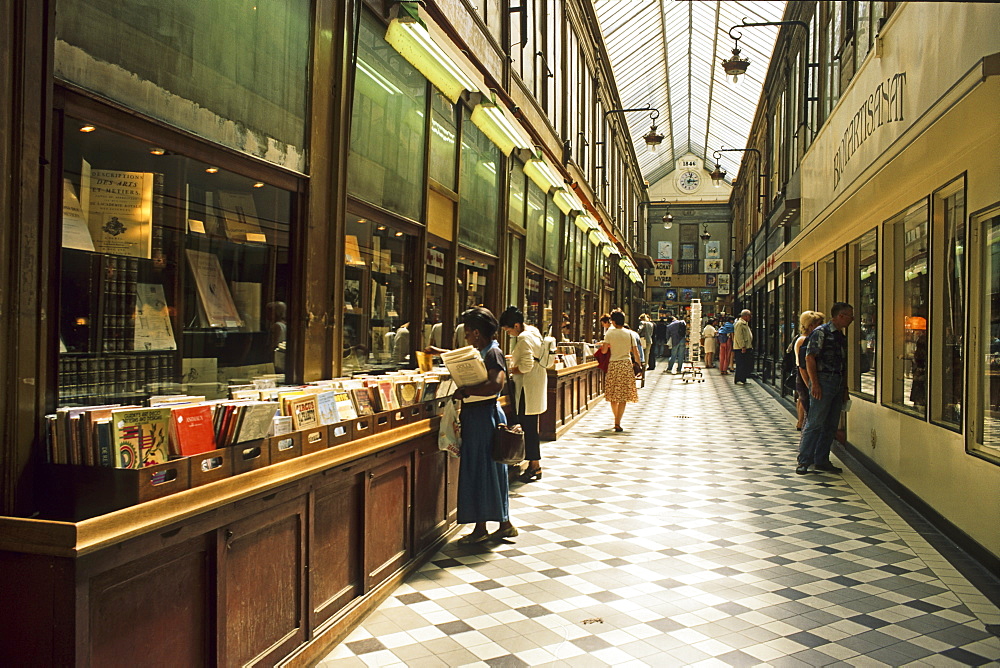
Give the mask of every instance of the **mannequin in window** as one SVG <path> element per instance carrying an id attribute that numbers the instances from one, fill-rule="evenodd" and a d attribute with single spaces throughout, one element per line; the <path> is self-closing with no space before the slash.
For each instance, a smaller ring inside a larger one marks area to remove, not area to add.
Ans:
<path id="1" fill-rule="evenodd" d="M 392 341 L 392 358 L 394 362 L 399 363 L 404 362 L 409 355 L 410 349 L 410 342 L 409 321 L 399 327 L 396 331 Z"/>
<path id="2" fill-rule="evenodd" d="M 265 307 L 265 316 L 269 325 L 269 348 L 273 353 L 273 361 L 276 373 L 285 373 L 285 368 L 287 329 L 286 317 L 287 311 L 286 302 L 278 301 L 268 303 Z"/>

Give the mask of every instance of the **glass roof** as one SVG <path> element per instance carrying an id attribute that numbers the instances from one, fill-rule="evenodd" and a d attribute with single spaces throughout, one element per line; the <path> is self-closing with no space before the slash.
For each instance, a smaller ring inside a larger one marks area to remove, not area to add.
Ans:
<path id="1" fill-rule="evenodd" d="M 736 84 L 725 75 L 720 63 L 731 56 L 734 43 L 727 32 L 744 21 L 755 23 L 781 20 L 787 2 L 761 2 L 669 0 L 596 0 L 594 2 L 623 108 L 638 108 L 650 105 L 659 111 L 658 131 L 666 137 L 657 153 L 650 152 L 642 138 L 650 129 L 650 116 L 636 111 L 625 115 L 644 179 L 653 184 L 673 171 L 676 160 L 688 152 L 703 158 L 710 169 L 714 163 L 713 152 L 721 148 L 745 148 L 778 31 L 778 26 L 739 28 L 741 55 L 752 63 Z M 742 152 L 725 152 L 719 161 L 731 178 L 737 174 Z"/>

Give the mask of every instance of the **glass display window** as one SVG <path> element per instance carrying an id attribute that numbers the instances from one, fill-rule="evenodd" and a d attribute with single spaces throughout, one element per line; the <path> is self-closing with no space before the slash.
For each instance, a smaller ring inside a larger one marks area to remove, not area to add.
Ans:
<path id="1" fill-rule="evenodd" d="M 392 370 L 410 366 L 415 337 L 411 337 L 411 328 L 417 325 L 411 321 L 415 298 L 412 283 L 415 237 L 387 223 L 348 215 L 345 251 L 344 311 L 342 373 L 347 374 L 359 371 Z"/>
<path id="2" fill-rule="evenodd" d="M 975 273 L 972 280 L 977 294 L 974 303 L 975 314 L 972 319 L 979 333 L 972 338 L 973 373 L 975 377 L 970 388 L 970 400 L 972 407 L 968 424 L 970 436 L 967 447 L 974 453 L 1000 464 L 1000 209 L 995 208 L 973 220 L 975 252 L 972 256 L 975 260 Z"/>
<path id="3" fill-rule="evenodd" d="M 457 298 L 456 302 L 458 306 L 456 317 L 460 317 L 463 311 L 473 306 L 483 306 L 494 312 L 497 307 L 487 304 L 488 287 L 493 267 L 482 260 L 472 257 L 468 252 L 460 252 L 458 259 Z M 462 338 L 458 343 L 464 344 Z"/>
<path id="4" fill-rule="evenodd" d="M 929 309 L 929 288 L 928 265 L 930 239 L 928 235 L 928 207 L 925 199 L 888 222 L 888 227 L 893 245 L 894 271 L 893 290 L 893 368 L 890 401 L 894 405 L 922 416 L 926 415 Z"/>
<path id="5" fill-rule="evenodd" d="M 459 240 L 468 247 L 486 253 L 495 254 L 498 240 L 499 184 L 500 151 L 485 134 L 471 122 L 471 112 L 465 108 L 462 126 L 461 159 L 461 179 L 459 187 Z"/>
<path id="6" fill-rule="evenodd" d="M 861 393 L 864 397 L 874 399 L 876 391 L 876 382 L 878 378 L 879 349 L 878 332 L 879 317 L 878 278 L 878 253 L 877 230 L 871 230 L 853 244 L 858 293 L 855 299 L 857 325 L 855 329 L 858 337 L 859 353 L 854 379 L 851 388 Z"/>
<path id="7" fill-rule="evenodd" d="M 507 305 L 517 305 L 523 312 L 527 313 L 524 298 L 525 293 L 523 288 L 524 274 L 523 247 L 523 237 L 512 233 L 508 237 L 508 253 Z"/>
<path id="8" fill-rule="evenodd" d="M 447 253 L 447 249 L 432 244 L 427 246 L 424 260 L 426 269 L 424 299 L 423 344 L 438 347 L 445 347 L 443 327 L 446 291 L 445 282 L 445 273 Z"/>
<path id="9" fill-rule="evenodd" d="M 550 196 L 547 200 L 545 223 L 545 269 L 552 272 L 559 272 L 559 264 L 560 242 L 562 237 L 561 230 L 561 226 L 563 217 Z"/>
<path id="10" fill-rule="evenodd" d="M 961 428 L 964 401 L 965 377 L 965 361 L 963 352 L 965 336 L 966 300 L 965 286 L 966 274 L 965 250 L 967 246 L 966 237 L 964 180 L 960 179 L 934 195 L 934 233 L 939 242 L 935 243 L 935 248 L 942 249 L 941 260 L 934 269 L 938 275 L 934 282 L 933 321 L 942 325 L 936 329 L 932 342 L 933 348 L 934 377 L 941 381 L 933 383 L 935 388 L 940 387 L 940 391 L 932 394 L 932 420 L 957 430 Z"/>
<path id="11" fill-rule="evenodd" d="M 542 315 L 543 332 L 560 340 L 560 331 L 561 325 L 564 319 L 558 318 L 559 314 L 555 312 L 555 307 L 556 295 L 558 287 L 558 281 L 554 280 L 544 279 L 544 305 Z"/>
<path id="12" fill-rule="evenodd" d="M 143 402 L 152 395 L 189 394 L 217 398 L 225 395 L 227 385 L 267 377 L 283 381 L 290 368 L 291 257 L 292 193 L 269 183 L 181 155 L 165 146 L 132 138 L 67 115 L 64 125 L 61 250 L 59 260 L 59 325 L 58 406 Z"/>
<path id="13" fill-rule="evenodd" d="M 526 323 L 538 327 L 540 331 L 544 332 L 543 317 L 544 304 L 542 290 L 542 276 L 536 272 L 527 271 L 525 281 L 525 300 L 526 304 L 525 319 Z"/>
<path id="14" fill-rule="evenodd" d="M 430 152 L 428 170 L 429 177 L 454 192 L 456 188 L 458 109 L 446 96 L 435 89 L 431 91 L 431 119 Z"/>
<path id="15" fill-rule="evenodd" d="M 544 266 L 545 212 L 546 197 L 544 192 L 529 180 L 527 194 L 527 209 L 526 216 L 527 226 L 526 257 L 527 261 L 540 267 Z"/>

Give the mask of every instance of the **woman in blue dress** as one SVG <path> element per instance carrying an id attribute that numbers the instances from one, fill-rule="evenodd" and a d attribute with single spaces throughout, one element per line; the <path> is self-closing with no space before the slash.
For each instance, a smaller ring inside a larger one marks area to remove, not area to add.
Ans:
<path id="1" fill-rule="evenodd" d="M 487 380 L 479 385 L 458 388 L 453 398 L 462 401 L 461 420 L 461 448 L 458 490 L 457 522 L 461 524 L 475 524 L 473 531 L 459 539 L 459 544 L 471 544 L 517 536 L 518 532 L 509 520 L 508 478 L 506 465 L 492 461 L 492 441 L 498 425 L 507 422 L 497 399 L 506 382 L 506 362 L 505 357 L 495 337 L 500 325 L 488 309 L 473 306 L 461 315 L 466 343 L 480 351 L 487 370 Z M 499 529 L 491 534 L 487 531 L 487 522 L 499 522 Z M 427 352 L 442 352 L 439 348 Z"/>

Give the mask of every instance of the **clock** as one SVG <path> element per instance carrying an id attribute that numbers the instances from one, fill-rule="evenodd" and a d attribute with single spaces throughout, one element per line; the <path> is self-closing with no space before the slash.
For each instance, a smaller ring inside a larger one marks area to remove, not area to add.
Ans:
<path id="1" fill-rule="evenodd" d="M 700 187 L 701 177 L 697 172 L 689 170 L 680 174 L 677 180 L 677 185 L 680 190 L 686 192 L 694 192 Z"/>

